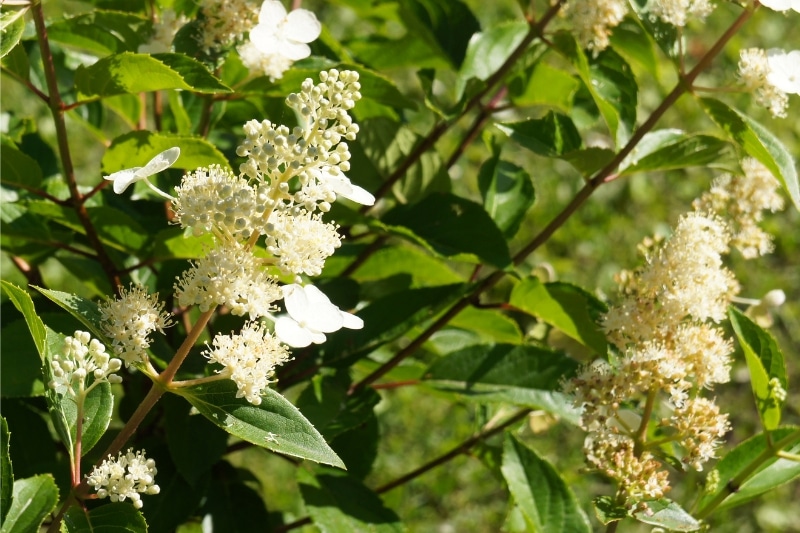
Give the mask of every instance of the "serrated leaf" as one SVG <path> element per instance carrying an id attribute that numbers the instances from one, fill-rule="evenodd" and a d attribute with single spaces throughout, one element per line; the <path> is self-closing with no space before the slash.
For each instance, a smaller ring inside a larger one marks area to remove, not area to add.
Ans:
<path id="1" fill-rule="evenodd" d="M 236 398 L 237 388 L 232 379 L 193 386 L 177 391 L 205 416 L 215 424 L 234 436 L 262 447 L 284 454 L 344 468 L 344 464 L 328 445 L 320 434 L 300 412 L 297 408 L 276 391 L 266 388 L 262 395 L 262 403 L 257 406 L 251 404 L 243 398 Z"/>
<path id="2" fill-rule="evenodd" d="M 800 210 L 800 187 L 794 161 L 792 156 L 778 138 L 761 125 L 746 115 L 730 107 L 718 100 L 710 98 L 700 98 L 700 102 L 705 111 L 728 135 L 735 142 L 749 155 L 762 163 L 781 183 L 797 209 Z"/>
<path id="3" fill-rule="evenodd" d="M 220 164 L 223 168 L 230 169 L 227 159 L 215 146 L 206 140 L 198 137 L 157 133 L 146 131 L 135 131 L 116 137 L 102 158 L 102 169 L 105 174 L 110 174 L 117 171 L 145 164 L 157 154 L 175 146 L 180 147 L 181 151 L 179 158 L 171 167 L 193 171 L 199 167 L 207 167 L 214 164 Z"/>
<path id="4" fill-rule="evenodd" d="M 30 295 L 24 290 L 4 280 L 0 280 L 0 285 L 11 300 L 14 305 L 23 315 L 30 331 L 37 350 L 42 362 L 45 358 L 47 333 L 44 324 L 38 315 Z"/>
<path id="5" fill-rule="evenodd" d="M 681 130 L 671 129 L 653 131 L 645 135 L 637 146 L 620 165 L 620 175 L 628 175 L 638 172 L 660 171 L 685 168 L 697 166 L 710 166 L 721 159 L 731 148 L 731 144 L 716 137 L 705 135 L 688 135 Z"/>
<path id="6" fill-rule="evenodd" d="M 143 35 L 151 25 L 147 19 L 132 13 L 103 10 L 95 10 L 75 16 L 53 22 L 47 26 L 48 38 L 55 42 L 84 50 L 99 56 L 125 52 L 135 52 L 139 45 L 144 42 Z"/>
<path id="7" fill-rule="evenodd" d="M 498 345 L 483 345 L 469 346 L 439 358 L 424 373 L 424 382 L 436 389 L 460 394 L 471 400 L 486 403 L 503 402 L 547 410 L 572 422 L 577 421 L 579 413 L 572 405 L 570 400 L 557 391 L 562 380 L 573 375 L 579 364 L 561 353 L 534 346 L 497 344 Z"/>
<path id="8" fill-rule="evenodd" d="M 482 262 L 501 268 L 507 266 L 511 260 L 507 245 L 502 234 L 482 206 L 469 200 L 449 194 L 434 194 L 427 197 L 417 204 L 408 206 L 397 206 L 383 217 L 383 222 L 390 226 L 400 226 L 409 230 L 418 237 L 421 244 L 446 257 L 473 256 Z"/>
<path id="9" fill-rule="evenodd" d="M 558 31 L 552 39 L 557 51 L 571 62 L 581 80 L 588 91 L 606 123 L 617 146 L 621 146 L 626 143 L 635 126 L 638 88 L 630 68 L 622 57 L 611 49 L 606 49 L 590 61 L 578 44 L 573 35 L 566 31 Z"/>
<path id="10" fill-rule="evenodd" d="M 766 331 L 755 323 L 734 307 L 729 307 L 728 316 L 735 333 L 744 352 L 750 376 L 751 385 L 761 419 L 766 430 L 776 429 L 780 423 L 781 415 L 781 409 L 783 402 L 771 394 L 770 381 L 776 378 L 785 392 L 788 388 L 784 358 L 774 338 Z"/>
<path id="11" fill-rule="evenodd" d="M 431 47 L 434 51 L 438 51 L 451 62 L 453 66 L 457 68 L 461 65 L 466 53 L 468 43 L 475 32 L 480 31 L 480 24 L 466 5 L 459 0 L 408 0 L 400 4 L 400 15 L 404 20 L 408 30 L 421 36 Z"/>
<path id="12" fill-rule="evenodd" d="M 103 58 L 88 67 L 80 66 L 75 73 L 75 87 L 81 99 L 172 89 L 187 90 L 202 93 L 224 93 L 232 91 L 216 78 L 200 63 L 186 56 L 178 54 L 157 54 L 157 56 L 125 52 Z"/>
<path id="13" fill-rule="evenodd" d="M 460 69 L 456 88 L 456 97 L 460 98 L 469 79 L 474 78 L 485 81 L 498 70 L 514 50 L 518 47 L 530 30 L 530 25 L 523 21 L 504 22 L 504 23 L 473 35 L 468 44 L 465 57 Z"/>
<path id="14" fill-rule="evenodd" d="M 522 146 L 540 155 L 551 157 L 559 157 L 567 153 L 575 151 L 581 148 L 582 142 L 580 135 L 572 120 L 568 116 L 550 111 L 543 119 L 531 119 L 519 122 L 498 124 L 496 126 L 513 140 Z"/>
<path id="15" fill-rule="evenodd" d="M 106 341 L 107 337 L 101 326 L 101 314 L 97 304 L 92 301 L 73 294 L 37 287 L 33 287 L 46 297 L 61 307 L 87 327 L 90 332 L 96 337 L 102 341 Z"/>
<path id="16" fill-rule="evenodd" d="M 507 432 L 505 437 L 501 470 L 514 500 L 522 512 L 531 531 L 546 533 L 577 532 L 591 533 L 592 529 L 588 519 L 574 495 L 554 467 Z"/>
<path id="17" fill-rule="evenodd" d="M 557 282 L 544 284 L 535 277 L 525 279 L 514 287 L 509 303 L 513 306 L 537 317 L 594 351 L 601 356 L 605 356 L 607 349 L 607 343 L 605 336 L 595 320 L 596 315 L 605 311 L 605 306 L 597 299 L 579 287 L 565 283 Z"/>
<path id="18" fill-rule="evenodd" d="M 12 501 L 4 521 L 0 527 L 0 533 L 28 533 L 38 531 L 45 518 L 53 511 L 58 500 L 59 493 L 52 476 L 48 474 L 44 474 L 22 479 L 14 480 Z"/>
<path id="19" fill-rule="evenodd" d="M 714 502 L 720 505 L 712 509 L 732 508 L 743 504 L 777 487 L 800 477 L 800 462 L 776 457 L 772 443 L 784 443 L 784 451 L 791 454 L 800 454 L 800 428 L 793 426 L 776 429 L 769 432 L 769 440 L 764 432 L 740 443 L 719 460 L 714 469 L 720 476 L 713 486 L 713 490 L 705 492 L 696 507 L 700 513 L 705 513 L 708 506 Z M 759 469 L 745 479 L 739 486 L 732 482 L 743 473 L 752 469 L 754 464 L 759 465 Z M 727 495 L 720 504 L 718 500 Z"/>
<path id="20" fill-rule="evenodd" d="M 71 507 L 64 517 L 63 525 L 69 533 L 147 533 L 147 524 L 143 516 L 134 506 L 127 502 L 113 502 L 107 503 L 88 512 L 76 506 Z"/>
<path id="21" fill-rule="evenodd" d="M 484 208 L 495 222 L 506 238 L 511 238 L 516 234 L 528 210 L 535 200 L 535 192 L 530 175 L 522 168 L 510 162 L 499 159 L 499 155 L 488 160 L 482 165 L 478 177 L 478 185 L 484 200 Z"/>
<path id="22" fill-rule="evenodd" d="M 9 453 L 10 437 L 7 421 L 4 417 L 0 417 L 0 523 L 3 523 L 7 514 L 12 501 L 12 492 L 14 480 L 12 466 Z"/>
<path id="23" fill-rule="evenodd" d="M 648 509 L 636 511 L 632 515 L 639 521 L 651 525 L 662 527 L 671 531 L 696 531 L 701 528 L 701 524 L 679 505 L 675 502 L 667 499 L 644 501 Z"/>
<path id="24" fill-rule="evenodd" d="M 20 41 L 24 32 L 25 26 L 25 22 L 23 16 L 25 9 L 21 9 L 10 13 L 13 18 L 9 21 L 7 16 L 9 13 L 3 13 L 3 26 L 0 30 L 0 57 L 5 57 Z"/>
<path id="25" fill-rule="evenodd" d="M 324 533 L 378 533 L 399 532 L 406 531 L 396 514 L 384 505 L 380 497 L 368 488 L 359 480 L 345 474 L 322 472 L 314 475 L 304 469 L 297 469 L 297 477 L 305 506 L 314 524 Z"/>

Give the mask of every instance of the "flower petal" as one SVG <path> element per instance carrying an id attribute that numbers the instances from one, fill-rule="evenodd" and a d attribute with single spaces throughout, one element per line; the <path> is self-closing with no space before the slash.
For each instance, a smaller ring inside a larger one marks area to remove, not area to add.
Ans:
<path id="1" fill-rule="evenodd" d="M 306 285 L 303 289 L 308 302 L 308 313 L 305 319 L 305 326 L 321 332 L 330 333 L 341 329 L 343 322 L 343 318 L 338 307 L 331 303 L 327 296 L 314 285 Z"/>
<path id="2" fill-rule="evenodd" d="M 281 1 L 275 0 L 266 0 L 262 4 L 258 19 L 259 24 L 265 24 L 269 26 L 276 27 L 283 21 L 287 14 L 286 10 Z"/>
<path id="3" fill-rule="evenodd" d="M 289 12 L 283 31 L 286 38 L 302 43 L 310 43 L 319 37 L 321 33 L 321 25 L 313 12 L 303 9 L 297 9 Z"/>
<path id="4" fill-rule="evenodd" d="M 133 183 L 143 178 L 136 173 L 142 167 L 133 167 L 135 168 L 121 170 L 104 177 L 105 180 L 113 181 L 113 189 L 116 194 L 121 194 Z"/>
<path id="5" fill-rule="evenodd" d="M 141 178 L 147 177 L 158 173 L 173 165 L 180 155 L 180 147 L 173 147 L 158 154 L 147 163 L 147 164 L 136 171 L 137 176 Z"/>
<path id="6" fill-rule="evenodd" d="M 280 46 L 281 42 L 276 32 L 276 28 L 269 25 L 259 24 L 252 28 L 249 33 L 250 42 L 259 50 L 264 53 L 275 54 Z"/>
<path id="7" fill-rule="evenodd" d="M 350 313 L 340 311 L 343 319 L 342 327 L 350 329 L 362 329 L 364 325 L 363 320 L 359 317 Z"/>
<path id="8" fill-rule="evenodd" d="M 282 56 L 293 61 L 296 61 L 310 56 L 311 51 L 307 44 L 299 43 L 284 39 L 280 43 L 279 48 L 277 52 Z"/>
<path id="9" fill-rule="evenodd" d="M 307 347 L 313 342 L 324 342 L 325 336 L 321 334 L 317 334 L 322 336 L 322 341 L 315 341 L 312 332 L 300 326 L 296 321 L 289 317 L 284 315 L 276 318 L 274 328 L 275 334 L 280 341 L 292 347 L 299 348 Z"/>

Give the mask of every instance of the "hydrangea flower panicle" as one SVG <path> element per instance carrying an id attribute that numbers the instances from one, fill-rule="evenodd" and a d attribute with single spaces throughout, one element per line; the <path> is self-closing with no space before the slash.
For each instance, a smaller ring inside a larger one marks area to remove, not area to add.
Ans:
<path id="1" fill-rule="evenodd" d="M 99 305 L 102 322 L 102 328 L 111 339 L 114 352 L 129 366 L 147 361 L 147 351 L 151 342 L 149 335 L 156 330 L 163 333 L 164 329 L 172 325 L 169 313 L 164 311 L 164 302 L 159 302 L 157 294 L 149 295 L 142 287 L 132 286 L 128 289 L 122 288 L 118 297 L 106 300 Z"/>
<path id="2" fill-rule="evenodd" d="M 168 168 L 174 164 L 180 155 L 180 149 L 177 147 L 173 147 L 158 154 L 153 158 L 143 167 L 135 167 L 118 171 L 104 177 L 104 179 L 113 182 L 113 189 L 116 194 L 121 194 L 134 182 L 143 180 L 152 190 L 161 196 L 170 200 L 174 199 L 172 197 L 157 188 L 149 182 L 148 177 L 156 174 Z"/>
<path id="3" fill-rule="evenodd" d="M 305 274 L 309 276 L 317 276 L 321 274 L 326 259 L 336 251 L 341 245 L 341 237 L 337 231 L 338 226 L 332 223 L 324 223 L 318 214 L 313 214 L 301 209 L 294 212 L 278 212 L 270 219 L 270 226 L 266 232 L 266 242 L 267 250 L 277 258 L 277 266 L 286 274 Z"/>
<path id="4" fill-rule="evenodd" d="M 200 7 L 203 22 L 200 43 L 201 47 L 208 53 L 229 47 L 243 40 L 245 35 L 256 25 L 259 7 L 253 0 L 201 0 Z"/>
<path id="5" fill-rule="evenodd" d="M 237 397 L 243 397 L 253 405 L 259 405 L 261 401 L 261 393 L 274 381 L 275 367 L 289 360 L 290 356 L 288 349 L 284 346 L 258 322 L 247 322 L 238 335 L 218 335 L 212 340 L 213 348 L 205 351 L 204 355 L 211 361 L 222 365 L 226 368 L 216 373 L 228 376 L 235 382 L 238 388 Z"/>
<path id="6" fill-rule="evenodd" d="M 650 3 L 650 8 L 653 14 L 654 14 L 663 21 L 678 27 L 684 27 L 687 23 L 690 17 L 695 17 L 702 20 L 713 11 L 715 6 L 710 0 L 657 0 Z"/>
<path id="7" fill-rule="evenodd" d="M 313 285 L 302 286 L 298 284 L 283 285 L 284 301 L 288 315 L 278 316 L 275 322 L 275 334 L 283 342 L 290 346 L 298 348 L 305 347 L 313 343 L 320 344 L 326 340 L 325 333 L 332 333 L 342 328 L 359 329 L 363 328 L 363 320 L 356 316 L 341 310 L 331 302 L 326 295 Z"/>
<path id="8" fill-rule="evenodd" d="M 628 10 L 628 2 L 624 0 L 569 0 L 562 11 L 569 21 L 577 39 L 581 46 L 592 51 L 596 54 L 609 46 L 610 42 L 609 38 L 614 27 L 620 24 Z"/>
<path id="9" fill-rule="evenodd" d="M 113 502 L 119 502 L 130 499 L 136 509 L 141 509 L 143 505 L 140 494 L 154 495 L 160 492 L 159 486 L 155 484 L 155 476 L 157 472 L 154 459 L 147 459 L 144 451 L 138 451 L 134 454 L 130 447 L 124 455 L 120 452 L 115 460 L 110 455 L 86 477 L 87 484 L 96 490 L 98 498 L 108 498 Z"/>
<path id="10" fill-rule="evenodd" d="M 52 380 L 47 384 L 58 394 L 76 396 L 87 393 L 101 382 L 118 383 L 122 381 L 121 377 L 114 373 L 121 369 L 122 363 L 119 358 L 112 358 L 106 353 L 104 345 L 87 332 L 78 330 L 73 335 L 65 338 L 61 352 L 54 354 L 51 361 Z"/>
<path id="11" fill-rule="evenodd" d="M 757 103 L 769 109 L 773 116 L 783 118 L 787 117 L 788 94 L 800 94 L 800 51 L 797 50 L 787 53 L 779 49 L 772 49 L 768 51 L 758 48 L 749 48 L 740 51 L 740 59 L 738 67 L 738 74 L 740 82 L 744 84 L 746 90 L 755 95 Z"/>

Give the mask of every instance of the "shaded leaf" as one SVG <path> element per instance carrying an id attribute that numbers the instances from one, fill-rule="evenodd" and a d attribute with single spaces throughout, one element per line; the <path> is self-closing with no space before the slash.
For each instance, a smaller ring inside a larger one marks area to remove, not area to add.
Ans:
<path id="1" fill-rule="evenodd" d="M 296 404 L 298 408 L 313 426 L 329 441 L 341 434 L 365 422 L 374 415 L 374 407 L 380 402 L 380 396 L 372 389 L 361 389 L 356 394 L 348 395 L 348 391 L 351 384 L 349 379 L 345 380 L 334 376 L 322 376 L 316 375 L 310 382 L 297 399 Z"/>
<path id="2" fill-rule="evenodd" d="M 620 175 L 629 175 L 637 172 L 660 171 L 700 166 L 712 166 L 730 152 L 731 145 L 727 142 L 712 136 L 704 135 L 688 135 L 681 130 L 671 129 L 652 131 L 645 135 L 639 143 L 620 165 Z"/>
<path id="3" fill-rule="evenodd" d="M 522 168 L 510 162 L 501 160 L 498 155 L 487 160 L 481 167 L 478 178 L 478 185 L 484 200 L 484 207 L 507 239 L 513 237 L 518 230 L 528 210 L 532 206 L 535 199 L 535 192 L 530 175 Z"/>
<path id="4" fill-rule="evenodd" d="M 399 234 L 406 236 L 432 251 L 447 257 L 484 262 L 501 268 L 509 264 L 511 259 L 504 237 L 482 206 L 471 201 L 451 194 L 434 194 L 427 197 L 417 204 L 408 206 L 398 205 L 382 218 L 389 230 L 406 228 L 411 231 L 400 231 Z"/>
<path id="5" fill-rule="evenodd" d="M 0 533 L 27 533 L 38 531 L 45 518 L 53 511 L 58 500 L 59 493 L 52 476 L 47 474 L 14 480 L 12 501 L 5 518 L 0 529 Z"/>
<path id="6" fill-rule="evenodd" d="M 2 183 L 13 186 L 28 188 L 39 188 L 43 177 L 41 169 L 36 160 L 21 151 L 7 138 L 3 135 L 2 144 L 0 147 L 0 174 Z"/>
<path id="7" fill-rule="evenodd" d="M 7 422 L 5 417 L 0 417 L 0 523 L 3 523 L 7 514 L 12 501 L 14 478 L 9 452 L 10 436 Z"/>
<path id="8" fill-rule="evenodd" d="M 587 517 L 581 508 L 575 496 L 552 465 L 538 456 L 535 452 L 507 433 L 505 437 L 501 470 L 514 500 L 522 512 L 530 530 L 544 533 L 577 532 L 591 532 L 592 528 Z"/>
<path id="9" fill-rule="evenodd" d="M 87 512 L 76 506 L 71 507 L 64 517 L 63 524 L 69 533 L 147 533 L 147 524 L 141 513 L 128 502 L 110 502 Z"/>
<path id="10" fill-rule="evenodd" d="M 24 317 L 42 362 L 44 361 L 45 357 L 47 335 L 44 324 L 37 313 L 30 295 L 24 290 L 4 280 L 0 280 L 0 285 L 18 310 L 22 313 Z"/>
<path id="11" fill-rule="evenodd" d="M 406 0 L 400 4 L 400 14 L 403 19 L 408 30 L 419 35 L 435 50 L 440 51 L 456 68 L 460 66 L 465 56 L 468 44 L 474 33 L 480 30 L 479 22 L 465 4 L 459 0 Z"/>
<path id="12" fill-rule="evenodd" d="M 243 398 L 236 398 L 237 388 L 233 380 L 224 380 L 193 386 L 177 391 L 205 416 L 215 424 L 236 437 L 276 452 L 343 468 L 344 464 L 328 445 L 320 434 L 300 412 L 297 408 L 276 391 L 266 388 L 262 395 L 262 403 L 257 406 L 249 403 Z"/>
<path id="13" fill-rule="evenodd" d="M 324 471 L 315 476 L 304 469 L 297 469 L 297 477 L 305 506 L 315 525 L 324 533 L 368 533 L 401 532 L 405 530 L 396 514 L 384 505 L 380 497 L 352 476 Z"/>
<path id="14" fill-rule="evenodd" d="M 190 415 L 191 406 L 180 398 L 168 394 L 162 401 L 165 407 L 166 415 L 166 439 L 170 454 L 178 471 L 191 485 L 195 485 L 199 478 L 206 474 L 225 452 L 227 447 L 228 434 L 222 431 L 203 416 Z"/>
<path id="15" fill-rule="evenodd" d="M 116 11 L 100 10 L 94 10 L 76 16 L 52 22 L 47 29 L 48 38 L 58 43 L 82 49 L 99 56 L 125 52 L 135 52 L 140 44 L 144 42 L 143 36 L 151 27 L 150 21 L 136 14 Z"/>
<path id="16" fill-rule="evenodd" d="M 539 318 L 602 356 L 606 355 L 607 343 L 604 334 L 596 321 L 597 316 L 606 310 L 604 305 L 593 296 L 579 287 L 562 282 L 544 283 L 534 277 L 525 279 L 514 287 L 509 303 L 515 307 Z"/>
<path id="17" fill-rule="evenodd" d="M 6 323 L 0 332 L 0 337 L 2 360 L 2 372 L 0 372 L 0 394 L 3 398 L 40 396 L 44 394 L 44 385 L 42 379 L 42 362 L 26 325 L 21 319 Z"/>
<path id="18" fill-rule="evenodd" d="M 797 172 L 792 156 L 781 142 L 763 126 L 744 114 L 730 107 L 718 100 L 710 98 L 701 98 L 700 102 L 705 111 L 728 135 L 735 142 L 749 155 L 762 163 L 781 183 L 797 209 L 800 209 L 800 189 Z"/>
<path id="19" fill-rule="evenodd" d="M 38 291 L 55 303 L 61 307 L 87 327 L 90 332 L 96 337 L 108 345 L 107 338 L 104 331 L 100 326 L 101 322 L 101 314 L 97 304 L 92 301 L 73 294 L 37 287 L 33 287 Z"/>
<path id="20" fill-rule="evenodd" d="M 93 97 L 104 97 L 122 94 L 131 94 L 169 89 L 180 89 L 203 93 L 223 93 L 231 91 L 216 78 L 200 63 L 186 56 L 178 54 L 157 54 L 157 56 L 125 52 L 103 58 L 89 67 L 79 66 L 75 74 L 75 86 L 81 99 Z"/>
<path id="21" fill-rule="evenodd" d="M 575 151 L 581 148 L 582 142 L 580 135 L 572 120 L 568 116 L 550 111 L 543 119 L 531 119 L 521 122 L 497 124 L 498 128 L 509 136 L 514 141 L 537 154 L 549 157 L 559 157 L 569 152 Z"/>

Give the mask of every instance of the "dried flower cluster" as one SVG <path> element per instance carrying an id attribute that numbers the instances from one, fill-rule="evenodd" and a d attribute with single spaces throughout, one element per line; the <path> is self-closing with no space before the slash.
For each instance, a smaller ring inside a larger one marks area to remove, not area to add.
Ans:
<path id="1" fill-rule="evenodd" d="M 755 160 L 743 161 L 744 176 L 721 176 L 710 191 L 694 203 L 695 210 L 682 216 L 668 241 L 647 240 L 642 246 L 646 262 L 645 267 L 619 275 L 622 300 L 608 310 L 603 322 L 606 334 L 620 354 L 612 362 L 598 361 L 583 368 L 566 386 L 582 409 L 582 425 L 588 433 L 585 445 L 586 460 L 592 466 L 618 482 L 618 499 L 631 507 L 662 496 L 670 489 L 668 475 L 660 457 L 672 455 L 688 468 L 702 470 L 729 429 L 727 415 L 720 412 L 714 401 L 703 396 L 704 391 L 729 380 L 732 344 L 716 324 L 725 317 L 727 307 L 740 288 L 734 276 L 722 263 L 730 244 L 741 249 L 744 257 L 755 257 L 769 250 L 769 239 L 756 225 L 764 209 L 774 210 L 782 207 L 775 179 Z"/>

